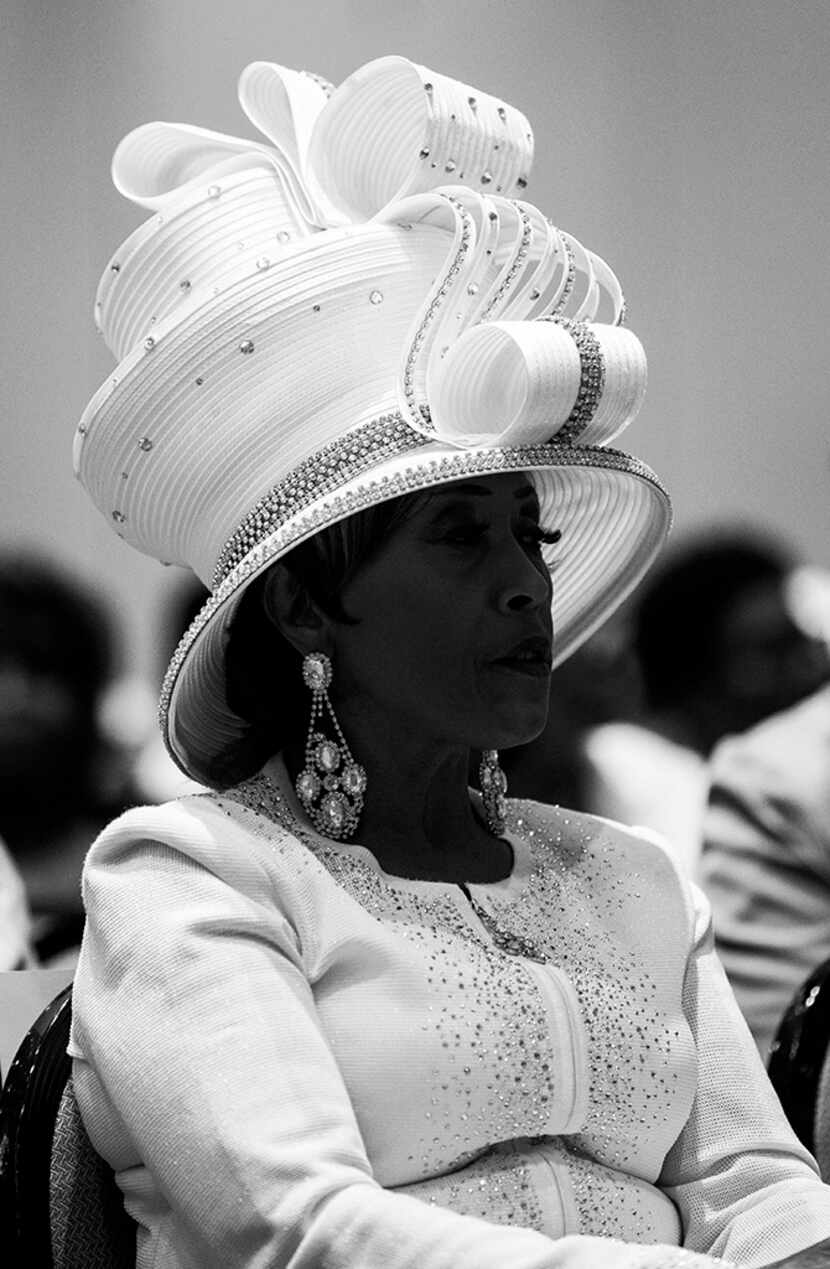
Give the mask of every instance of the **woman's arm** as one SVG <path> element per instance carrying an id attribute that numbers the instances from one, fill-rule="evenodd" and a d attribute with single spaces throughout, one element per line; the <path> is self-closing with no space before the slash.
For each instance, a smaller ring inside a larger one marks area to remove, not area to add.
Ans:
<path id="1" fill-rule="evenodd" d="M 697 1092 L 691 1115 L 665 1162 L 659 1182 L 679 1207 L 686 1246 L 747 1265 L 763 1265 L 830 1236 L 830 1188 L 820 1182 L 812 1159 L 790 1130 L 714 950 L 709 904 L 697 890 L 695 939 L 684 986 L 684 1009 L 697 1045 L 699 1065 Z"/>

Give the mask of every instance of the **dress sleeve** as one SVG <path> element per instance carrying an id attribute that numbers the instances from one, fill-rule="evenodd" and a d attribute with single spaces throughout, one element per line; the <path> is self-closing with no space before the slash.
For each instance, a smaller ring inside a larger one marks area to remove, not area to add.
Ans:
<path id="1" fill-rule="evenodd" d="M 690 1117 L 666 1159 L 659 1183 L 679 1207 L 686 1247 L 749 1266 L 764 1264 L 830 1236 L 830 1188 L 820 1182 L 813 1159 L 792 1134 L 714 950 L 710 907 L 701 892 L 693 887 L 695 906 L 695 937 L 684 984 L 684 1008 L 697 1048 L 699 1068 L 696 1096 Z"/>
<path id="2" fill-rule="evenodd" d="M 276 899 L 274 877 L 249 855 L 241 861 L 233 882 L 169 842 L 121 837 L 104 855 L 94 850 L 84 879 L 88 926 L 76 985 L 76 1092 L 92 1141 L 106 1154 L 105 1115 L 120 1122 L 134 1149 L 131 1159 L 108 1157 L 115 1169 L 130 1167 L 139 1155 L 169 1210 L 162 1235 L 170 1263 L 247 1269 L 465 1269 L 703 1269 L 715 1262 L 674 1248 L 637 1247 L 595 1238 L 550 1239 L 534 1231 L 489 1223 L 383 1189 L 375 1182 L 343 1080 L 319 1024 L 311 989 L 303 971 L 303 948 L 296 924 Z"/>

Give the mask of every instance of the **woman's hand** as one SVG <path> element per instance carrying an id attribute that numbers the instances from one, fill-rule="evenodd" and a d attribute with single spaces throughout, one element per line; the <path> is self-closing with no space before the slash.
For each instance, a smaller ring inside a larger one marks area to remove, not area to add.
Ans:
<path id="1" fill-rule="evenodd" d="M 760 1269 L 830 1269 L 830 1237 L 790 1256 L 765 1265 Z"/>

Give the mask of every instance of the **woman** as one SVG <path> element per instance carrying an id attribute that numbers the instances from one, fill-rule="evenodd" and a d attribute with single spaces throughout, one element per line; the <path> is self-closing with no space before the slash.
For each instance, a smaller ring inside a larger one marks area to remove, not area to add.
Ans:
<path id="1" fill-rule="evenodd" d="M 622 293 L 608 266 L 520 199 L 532 152 L 528 123 L 510 106 L 395 57 L 366 66 L 332 94 L 312 78 L 259 62 L 243 73 L 239 97 L 271 147 L 162 123 L 132 133 L 115 154 L 115 184 L 155 213 L 112 260 L 99 293 L 99 322 L 122 363 L 88 408 L 76 437 L 77 474 L 118 531 L 140 549 L 190 565 L 214 592 L 175 653 L 162 698 L 162 722 L 170 751 L 188 775 L 217 791 L 129 813 L 98 838 L 85 867 L 87 930 L 74 990 L 74 1088 L 93 1143 L 112 1165 L 139 1227 L 139 1265 L 444 1266 L 641 1266 L 826 1262 L 821 1252 L 797 1254 L 830 1234 L 830 1195 L 785 1123 L 714 959 L 706 909 L 659 848 L 616 825 L 505 797 L 496 749 L 529 740 L 544 726 L 549 671 L 634 587 L 668 529 L 668 498 L 649 469 L 604 445 L 637 413 L 646 369 L 639 341 L 622 327 Z M 470 751 L 482 750 L 480 797 L 466 789 Z"/>

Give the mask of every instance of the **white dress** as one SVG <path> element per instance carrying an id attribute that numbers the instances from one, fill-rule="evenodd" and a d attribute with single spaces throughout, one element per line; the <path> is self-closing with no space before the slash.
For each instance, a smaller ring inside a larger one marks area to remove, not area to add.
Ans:
<path id="1" fill-rule="evenodd" d="M 467 887 L 389 877 L 365 848 L 319 838 L 303 820 L 278 760 L 261 776 L 223 795 L 207 794 L 130 812 L 105 830 L 89 854 L 83 882 L 88 922 L 75 983 L 72 1040 L 76 1094 L 92 1141 L 115 1169 L 129 1209 L 140 1223 L 139 1267 L 289 1266 L 293 1269 L 591 1269 L 710 1264 L 676 1247 L 742 1264 L 760 1264 L 830 1235 L 830 1194 L 784 1120 L 714 954 L 708 910 L 661 848 L 614 824 L 534 803 L 509 802 L 508 829 L 515 865 L 507 880 Z"/>

